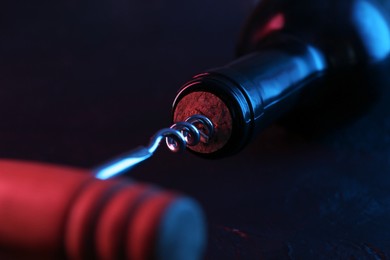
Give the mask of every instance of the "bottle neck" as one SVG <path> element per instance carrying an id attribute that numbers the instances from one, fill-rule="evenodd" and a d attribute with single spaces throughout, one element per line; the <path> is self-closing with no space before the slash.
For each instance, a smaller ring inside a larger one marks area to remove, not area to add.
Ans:
<path id="1" fill-rule="evenodd" d="M 297 95 L 304 86 L 310 85 L 310 82 L 324 74 L 328 68 L 328 64 L 323 54 L 316 48 L 291 37 L 281 37 L 276 41 L 271 42 L 268 46 L 261 49 L 256 52 L 246 55 L 235 61 L 223 67 L 212 70 L 210 74 L 222 75 L 228 78 L 236 84 L 246 98 L 249 107 L 251 111 L 250 118 L 245 118 L 244 121 L 251 122 L 254 134 L 258 132 L 268 125 L 278 117 L 286 110 L 293 106 L 296 101 Z"/>
<path id="2" fill-rule="evenodd" d="M 178 120 L 190 110 L 200 110 L 216 124 L 217 131 L 213 146 L 203 147 L 201 153 L 211 157 L 219 157 L 239 151 L 250 141 L 255 134 L 268 125 L 294 104 L 298 93 L 312 80 L 323 74 L 327 68 L 327 64 L 321 53 L 313 47 L 305 43 L 289 37 L 283 37 L 271 44 L 272 47 L 265 47 L 258 51 L 243 57 L 223 67 L 211 70 L 207 73 L 199 75 L 185 85 L 179 93 L 174 103 L 174 120 Z M 223 124 L 216 122 L 220 117 L 215 110 L 216 105 L 207 98 L 205 93 L 210 93 L 219 99 L 229 112 L 228 121 L 230 117 L 231 122 L 223 125 L 231 128 L 227 130 L 217 127 Z M 197 96 L 192 93 L 201 93 L 195 102 L 197 109 L 190 106 L 189 96 Z M 201 151 L 196 147 L 191 148 L 196 152 Z M 223 135 L 218 133 L 231 133 Z"/>

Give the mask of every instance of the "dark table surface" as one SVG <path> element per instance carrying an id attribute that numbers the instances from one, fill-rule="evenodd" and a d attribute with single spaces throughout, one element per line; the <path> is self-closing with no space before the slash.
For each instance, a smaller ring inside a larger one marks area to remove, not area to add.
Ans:
<path id="1" fill-rule="evenodd" d="M 194 74 L 233 60 L 235 43 L 245 20 L 254 6 L 254 1 L 161 0 L 139 1 L 104 0 L 58 1 L 7 1 L 0 2 L 0 157 L 13 158 L 62 164 L 89 168 L 141 144 L 147 144 L 149 137 L 159 129 L 170 125 L 170 106 L 179 87 Z M 189 153 L 171 154 L 167 150 L 159 152 L 157 156 L 128 174 L 131 178 L 154 183 L 159 186 L 180 191 L 198 200 L 203 207 L 208 220 L 209 232 L 207 259 L 326 259 L 330 258 L 353 259 L 381 259 L 390 257 L 390 109 L 388 65 L 382 64 L 378 71 L 372 72 L 368 87 L 382 86 L 375 102 L 360 113 L 318 134 L 311 135 L 304 131 L 294 131 L 287 127 L 274 125 L 266 130 L 239 154 L 223 160 L 203 160 Z M 308 118 L 306 124 L 317 124 L 321 119 Z M 337 113 L 333 110 L 331 116 L 337 118 Z"/>

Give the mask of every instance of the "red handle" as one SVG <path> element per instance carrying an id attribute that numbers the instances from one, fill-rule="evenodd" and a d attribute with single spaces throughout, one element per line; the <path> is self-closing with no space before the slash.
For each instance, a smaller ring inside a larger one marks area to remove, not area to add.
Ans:
<path id="1" fill-rule="evenodd" d="M 165 259 L 186 258 L 188 253 L 194 254 L 194 259 L 201 257 L 204 245 L 204 223 L 201 211 L 195 202 L 170 192 L 163 192 L 150 185 L 135 183 L 130 180 L 119 179 L 104 181 L 94 178 L 88 170 L 29 162 L 0 160 L 0 258 L 39 258 L 56 259 L 62 257 L 77 259 L 149 259 L 154 258 Z"/>

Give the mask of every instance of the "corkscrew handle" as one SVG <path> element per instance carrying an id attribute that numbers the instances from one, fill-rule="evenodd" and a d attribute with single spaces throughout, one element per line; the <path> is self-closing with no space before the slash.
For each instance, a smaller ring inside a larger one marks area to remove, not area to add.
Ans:
<path id="1" fill-rule="evenodd" d="M 205 222 L 202 211 L 197 202 L 180 194 L 162 190 L 151 184 L 137 182 L 128 178 L 123 179 L 119 178 L 104 181 L 94 178 L 88 170 L 41 163 L 11 160 L 0 160 L 0 259 L 168 259 L 188 259 L 188 254 L 195 259 L 201 259 L 205 238 Z"/>

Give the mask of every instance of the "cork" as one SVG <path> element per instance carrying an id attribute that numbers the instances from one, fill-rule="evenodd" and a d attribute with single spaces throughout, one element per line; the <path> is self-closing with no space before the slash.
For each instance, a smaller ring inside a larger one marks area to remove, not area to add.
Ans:
<path id="1" fill-rule="evenodd" d="M 174 122 L 184 121 L 187 118 L 193 115 L 198 114 L 206 116 L 213 122 L 215 132 L 207 144 L 202 142 L 194 146 L 187 147 L 196 152 L 206 154 L 213 153 L 221 149 L 226 145 L 230 138 L 232 133 L 232 116 L 226 104 L 217 96 L 209 92 L 198 91 L 200 92 L 193 92 L 185 96 L 180 100 L 175 108 L 174 115 Z"/>

